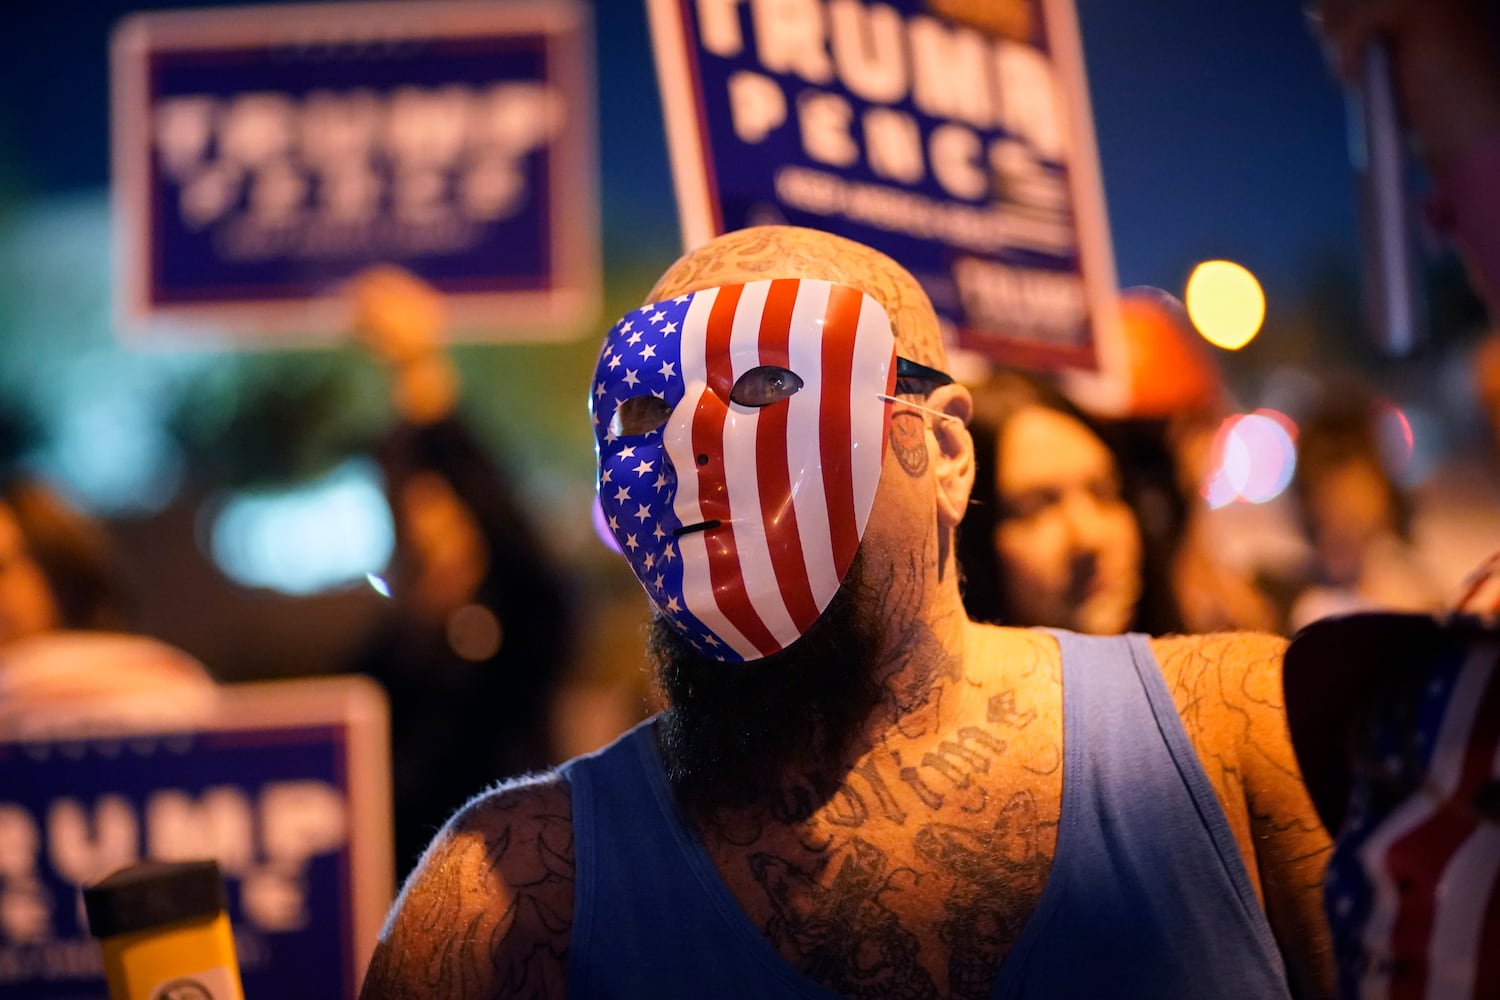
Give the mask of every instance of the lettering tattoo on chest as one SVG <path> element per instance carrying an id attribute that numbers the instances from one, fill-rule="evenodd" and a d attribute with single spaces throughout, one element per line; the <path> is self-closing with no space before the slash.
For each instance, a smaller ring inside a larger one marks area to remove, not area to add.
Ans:
<path id="1" fill-rule="evenodd" d="M 1032 738 L 1021 756 L 1012 741 L 1040 716 L 1012 687 L 987 698 L 985 725 L 965 726 L 919 753 L 893 748 L 872 752 L 853 764 L 838 788 L 817 793 L 809 786 L 790 798 L 732 865 L 749 879 L 729 879 L 768 939 L 798 970 L 838 992 L 855 997 L 984 996 L 1032 911 L 1049 873 L 1058 822 L 1044 813 L 1032 791 L 1005 777 L 1008 773 L 1053 774 L 1061 765 L 1061 747 Z M 944 673 L 925 698 L 939 701 L 944 688 L 969 680 Z M 915 733 L 931 731 L 914 721 Z"/>
<path id="2" fill-rule="evenodd" d="M 851 781 L 856 778 L 865 786 L 873 797 L 877 807 L 885 818 L 898 825 L 904 824 L 906 820 L 906 813 L 886 783 L 875 761 L 867 758 L 858 762 L 851 772 Z"/>
<path id="3" fill-rule="evenodd" d="M 922 767 L 940 775 L 957 791 L 966 791 L 974 787 L 973 776 L 988 773 L 992 760 L 1005 751 L 1007 744 L 979 727 L 964 727 L 959 730 L 957 740 L 942 740 L 935 750 L 924 753 L 921 762 Z M 962 806 L 967 811 L 978 811 L 984 807 L 984 799 L 982 795 L 977 804 Z"/>
<path id="4" fill-rule="evenodd" d="M 987 789 L 973 780 L 975 775 L 988 773 L 992 762 L 1007 750 L 1006 741 L 979 727 L 963 727 L 955 740 L 941 741 L 935 750 L 923 753 L 918 766 L 903 766 L 900 751 L 891 751 L 883 758 L 889 761 L 902 784 L 908 787 L 929 810 L 940 810 L 949 799 L 935 785 L 949 787 L 951 792 L 966 793 L 958 807 L 966 812 L 982 812 L 988 801 Z M 882 761 L 873 755 L 855 763 L 843 785 L 831 794 L 820 818 L 835 825 L 857 827 L 871 816 L 871 806 L 883 820 L 903 826 L 908 815 L 883 775 Z M 783 793 L 791 798 L 777 812 L 775 818 L 785 822 L 811 817 L 813 796 L 809 789 L 798 787 Z"/>

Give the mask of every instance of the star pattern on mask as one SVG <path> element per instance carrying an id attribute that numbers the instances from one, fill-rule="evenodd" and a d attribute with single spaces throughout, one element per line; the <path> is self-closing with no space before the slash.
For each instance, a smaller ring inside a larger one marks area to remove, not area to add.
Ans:
<path id="1" fill-rule="evenodd" d="M 683 559 L 674 532 L 681 523 L 674 507 L 678 474 L 672 466 L 663 443 L 666 424 L 636 435 L 614 432 L 616 410 L 627 400 L 648 395 L 675 406 L 684 394 L 682 353 L 685 343 L 700 343 L 704 333 L 687 321 L 696 295 L 686 294 L 666 302 L 652 303 L 631 312 L 612 329 L 601 352 L 589 394 L 599 446 L 600 503 L 612 533 L 652 601 L 700 651 L 706 642 L 724 649 L 688 606 L 684 591 Z"/>

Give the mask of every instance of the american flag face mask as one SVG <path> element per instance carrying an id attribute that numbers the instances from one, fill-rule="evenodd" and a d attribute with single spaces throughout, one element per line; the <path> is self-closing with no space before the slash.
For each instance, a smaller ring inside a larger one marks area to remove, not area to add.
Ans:
<path id="1" fill-rule="evenodd" d="M 828 605 L 852 563 L 872 508 L 884 460 L 890 414 L 883 402 L 896 388 L 895 341 L 889 318 L 876 300 L 854 288 L 814 279 L 780 279 L 706 289 L 635 310 L 608 333 L 594 376 L 590 407 L 597 444 L 599 500 L 610 529 L 653 603 L 703 654 L 727 662 L 757 659 L 782 650 L 807 631 Z"/>

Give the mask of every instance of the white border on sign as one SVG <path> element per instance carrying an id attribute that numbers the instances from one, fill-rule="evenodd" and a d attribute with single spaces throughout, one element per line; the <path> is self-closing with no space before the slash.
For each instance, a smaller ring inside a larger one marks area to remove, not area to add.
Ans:
<path id="1" fill-rule="evenodd" d="M 1068 173 L 1079 237 L 1080 267 L 1094 335 L 1097 370 L 1066 368 L 1067 388 L 1100 412 L 1118 411 L 1128 400 L 1128 386 L 1117 296 L 1117 281 L 1078 24 L 1072 0 L 1041 0 L 1051 56 L 1067 110 L 1070 139 Z M 693 249 L 723 232 L 712 161 L 704 126 L 705 103 L 696 63 L 696 43 L 689 38 L 682 0 L 647 0 L 684 249 Z"/>
<path id="2" fill-rule="evenodd" d="M 504 328 L 506 341 L 566 338 L 597 318 L 603 297 L 591 22 L 589 8 L 576 0 L 519 0 L 503 4 L 434 0 L 418 4 L 387 0 L 368 3 L 336 3 L 155 12 L 129 15 L 118 24 L 111 42 L 111 150 L 115 267 L 115 315 L 121 334 L 133 342 L 175 325 L 221 331 L 229 336 L 212 346 L 299 346 L 295 341 L 322 343 L 348 330 L 353 313 L 334 286 L 324 296 L 263 302 L 253 300 L 163 305 L 152 302 L 148 197 L 150 158 L 147 60 L 152 52 L 217 47 L 311 44 L 353 38 L 388 40 L 459 37 L 484 32 L 545 33 L 550 80 L 565 91 L 569 112 L 552 149 L 549 212 L 553 225 L 551 272 L 555 283 L 549 291 L 446 293 L 455 330 L 475 340 L 494 340 L 483 332 Z M 175 338 L 173 346 L 185 346 L 202 337 Z"/>
<path id="3" fill-rule="evenodd" d="M 348 802 L 349 864 L 346 898 L 351 946 L 343 978 L 357 987 L 363 977 L 395 894 L 391 746 L 388 701 L 378 683 L 364 676 L 345 675 L 217 686 L 211 711 L 176 725 L 164 722 L 143 723 L 128 716 L 110 718 L 108 700 L 79 705 L 76 719 L 69 720 L 70 705 L 56 704 L 56 722 L 0 741 L 11 746 L 64 745 L 125 740 L 168 741 L 178 736 L 199 737 L 249 731 L 269 731 L 332 727 L 343 730 Z"/>
<path id="4" fill-rule="evenodd" d="M 703 112 L 702 90 L 696 75 L 695 49 L 688 43 L 679 0 L 648 0 L 648 12 L 658 80 L 667 135 L 669 156 L 679 212 L 681 236 L 684 250 L 694 249 L 721 233 L 722 222 L 716 209 L 710 178 L 710 152 L 703 131 Z"/>
<path id="5" fill-rule="evenodd" d="M 363 978 L 395 894 L 391 744 L 388 701 L 382 689 L 370 678 L 352 675 L 287 680 L 224 686 L 215 724 L 196 731 L 221 733 L 249 729 L 327 725 L 342 726 L 347 733 L 346 764 L 348 769 L 350 878 L 348 889 L 353 949 L 347 981 L 358 984 Z"/>
<path id="6" fill-rule="evenodd" d="M 1071 134 L 1069 174 L 1080 237 L 1081 268 L 1094 334 L 1097 370 L 1072 368 L 1064 370 L 1066 392 L 1097 414 L 1122 413 L 1129 400 L 1128 373 L 1118 299 L 1118 281 L 1091 108 L 1082 40 L 1073 0 L 1044 0 L 1043 7 L 1057 76 L 1063 87 Z"/>

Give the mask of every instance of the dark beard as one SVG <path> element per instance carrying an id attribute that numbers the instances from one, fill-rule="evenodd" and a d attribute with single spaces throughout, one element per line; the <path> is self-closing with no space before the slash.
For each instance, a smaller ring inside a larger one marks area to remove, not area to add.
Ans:
<path id="1" fill-rule="evenodd" d="M 878 606 L 867 590 L 858 553 L 837 594 L 807 633 L 777 654 L 744 663 L 725 663 L 702 656 L 661 614 L 654 617 L 649 630 L 648 651 L 655 665 L 655 680 L 668 705 L 658 724 L 659 742 L 668 777 L 688 807 L 701 814 L 779 801 L 783 789 L 802 788 L 782 805 L 789 812 L 808 815 L 839 786 L 840 769 L 872 709 L 881 701 L 882 688 L 875 675 L 878 640 L 877 624 L 868 610 Z"/>

